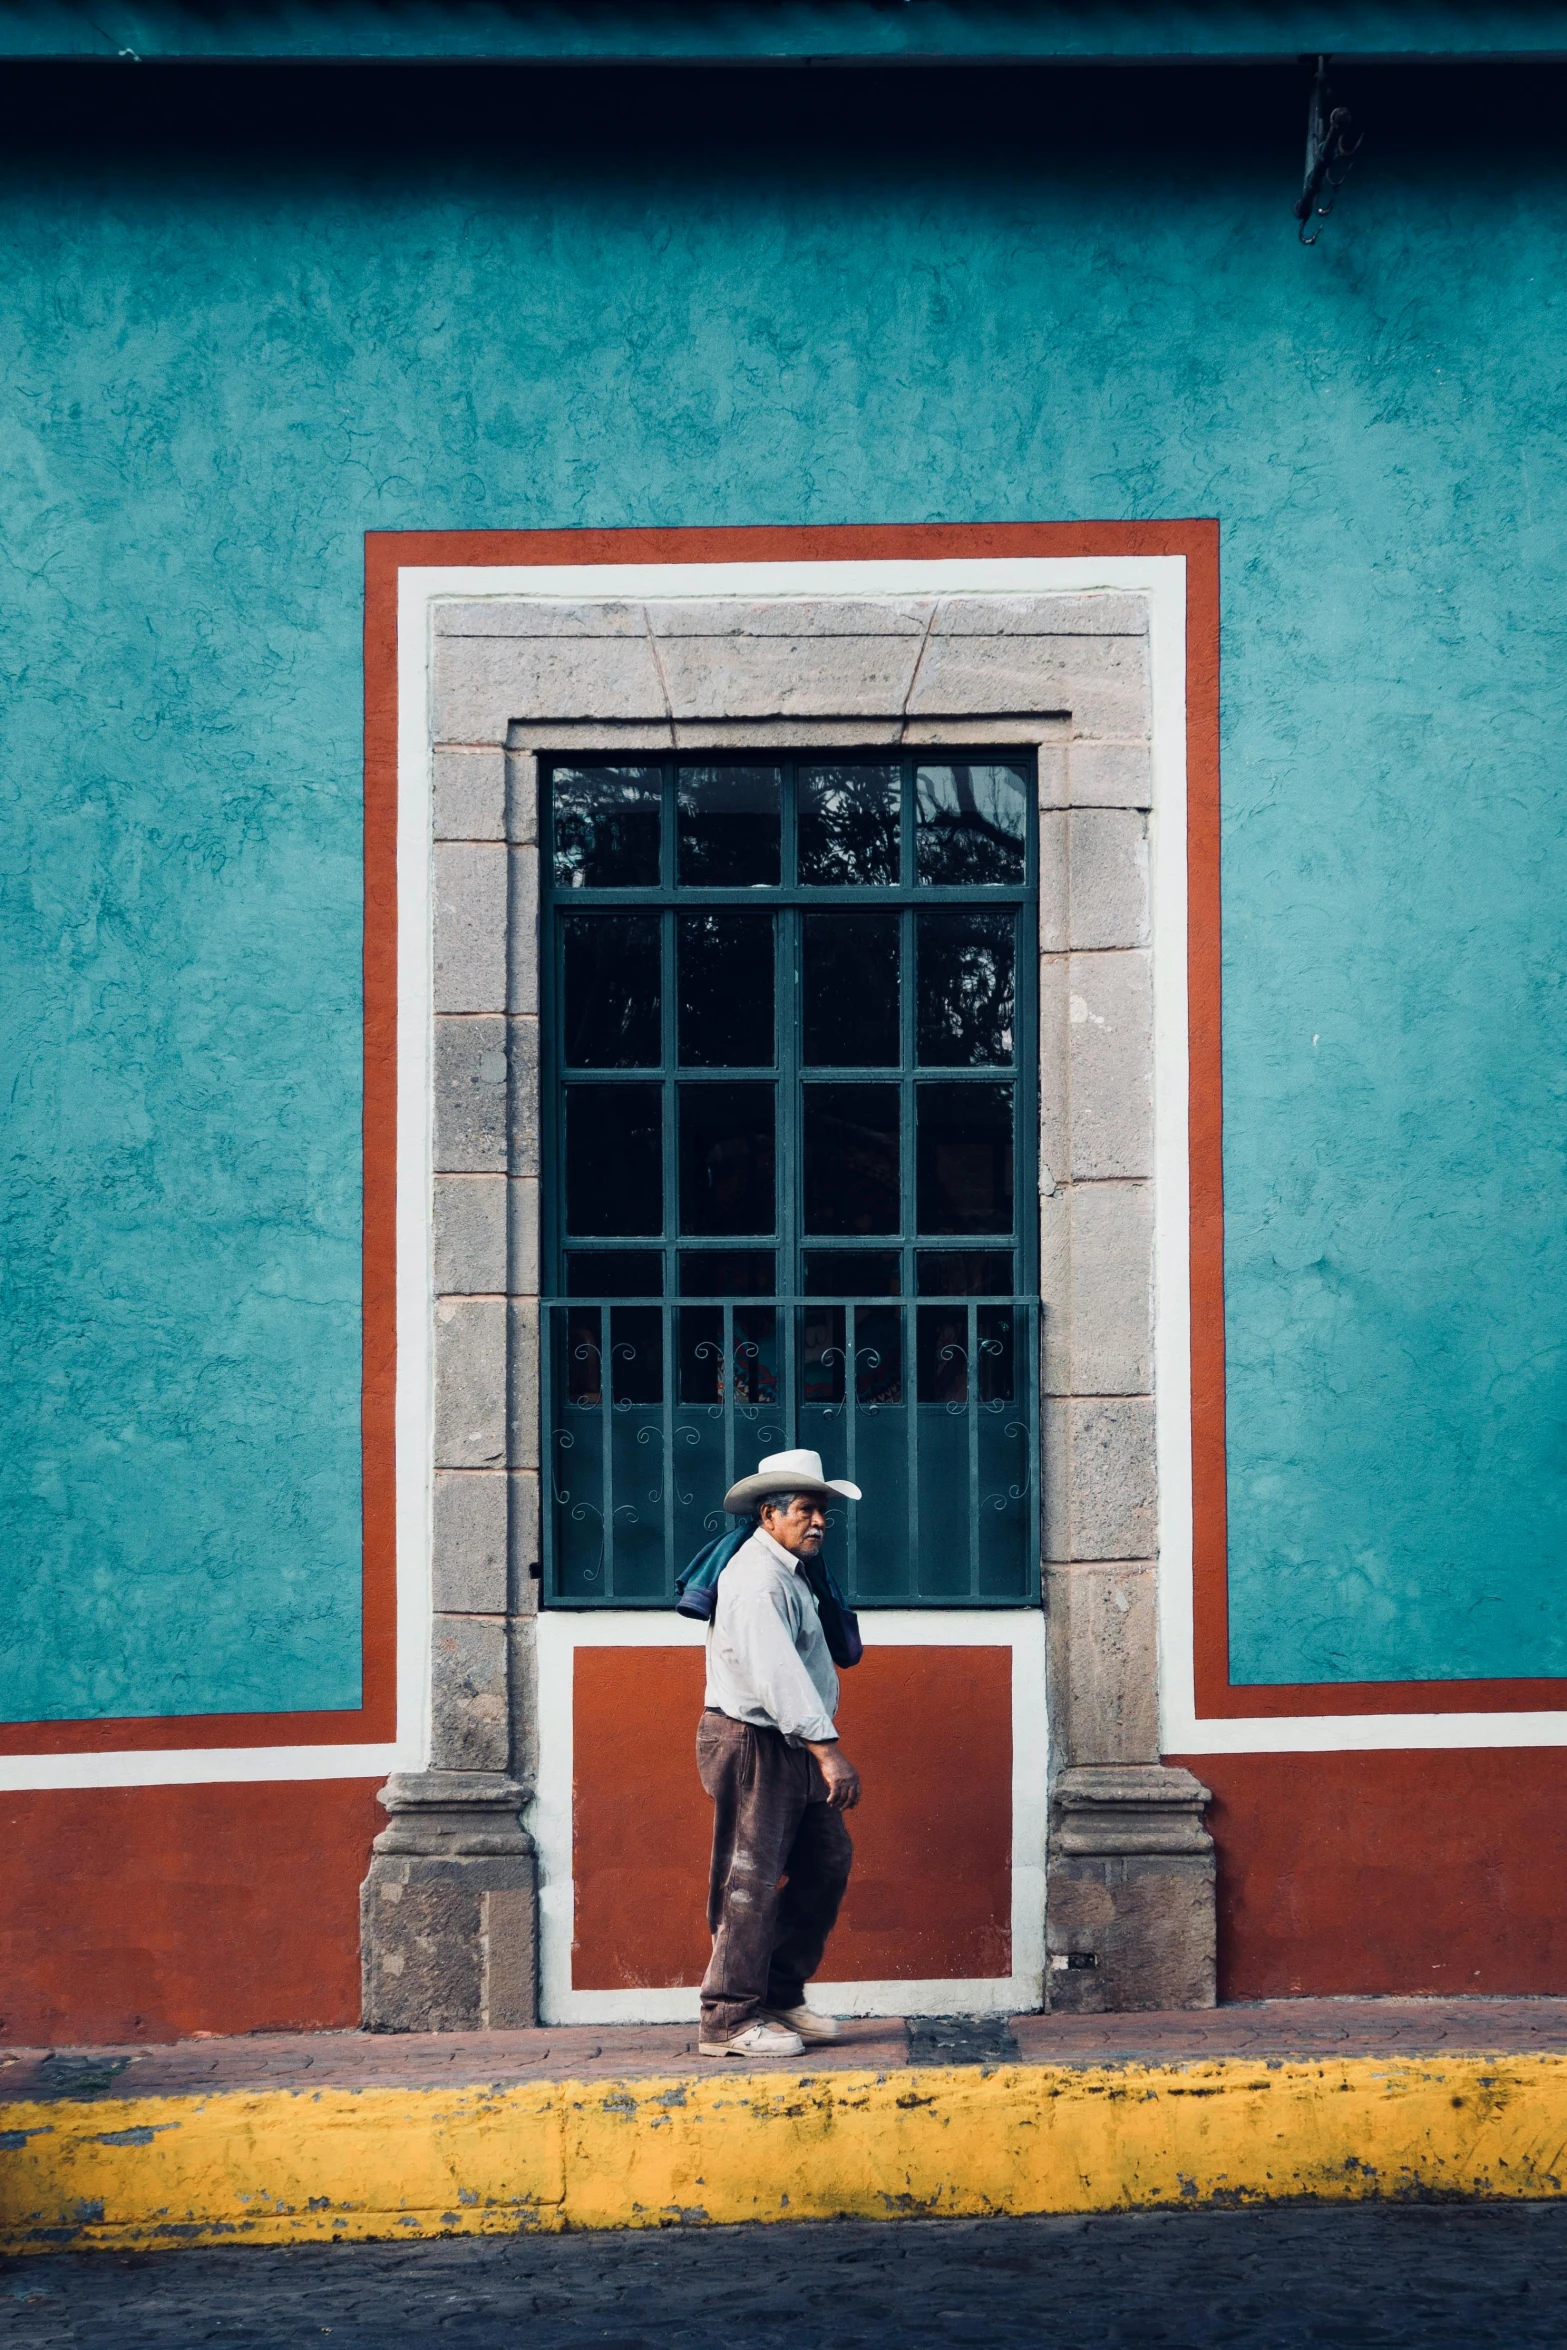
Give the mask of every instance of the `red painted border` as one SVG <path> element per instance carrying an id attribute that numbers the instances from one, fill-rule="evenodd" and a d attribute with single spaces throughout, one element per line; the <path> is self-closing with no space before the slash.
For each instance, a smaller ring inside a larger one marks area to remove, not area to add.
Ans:
<path id="1" fill-rule="evenodd" d="M 1567 1705 L 1567 1680 L 1237 1685 L 1229 1682 L 1225 1438 L 1219 770 L 1219 525 L 1213 518 L 1186 521 L 367 533 L 365 543 L 364 685 L 365 695 L 364 1186 L 362 1435 L 364 1491 L 364 1703 L 359 1711 L 0 1726 L 0 1754 L 389 1740 L 395 1733 L 395 1331 L 397 592 L 399 568 L 613 564 L 1178 555 L 1187 559 L 1187 683 L 1192 1361 L 1196 1701 L 1200 1718 L 1556 1709 Z"/>
<path id="2" fill-rule="evenodd" d="M 1215 1839 L 1218 1868 L 1218 1952 L 1220 2001 L 1316 1996 L 1560 1996 L 1567 1988 L 1567 1917 L 1560 1891 L 1567 1870 L 1567 1751 L 1560 1747 L 1452 1749 L 1176 1756 L 1214 1793 L 1205 1817 Z"/>

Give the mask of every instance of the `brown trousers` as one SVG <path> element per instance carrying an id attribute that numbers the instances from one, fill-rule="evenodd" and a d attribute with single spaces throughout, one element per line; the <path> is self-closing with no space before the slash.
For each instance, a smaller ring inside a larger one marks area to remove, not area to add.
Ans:
<path id="1" fill-rule="evenodd" d="M 708 1910 L 714 1950 L 700 1991 L 704 2035 L 729 2038 L 767 2010 L 789 2010 L 803 2002 L 805 1984 L 819 1966 L 848 1884 L 853 1847 L 842 1813 L 828 1806 L 824 1779 L 811 1753 L 789 1744 L 777 1729 L 741 1723 L 711 1707 L 700 1716 L 696 1757 L 702 1784 L 716 1806 Z"/>

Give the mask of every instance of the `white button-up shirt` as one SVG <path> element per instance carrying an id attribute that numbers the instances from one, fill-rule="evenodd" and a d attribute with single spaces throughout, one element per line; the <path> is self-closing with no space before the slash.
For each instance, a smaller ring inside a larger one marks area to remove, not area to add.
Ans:
<path id="1" fill-rule="evenodd" d="M 715 1611 L 706 1636 L 706 1705 L 745 1723 L 776 1728 L 793 1743 L 818 1743 L 834 1739 L 839 1682 L 820 1623 L 816 1600 L 790 1553 L 759 1527 L 723 1570 L 718 1581 Z"/>

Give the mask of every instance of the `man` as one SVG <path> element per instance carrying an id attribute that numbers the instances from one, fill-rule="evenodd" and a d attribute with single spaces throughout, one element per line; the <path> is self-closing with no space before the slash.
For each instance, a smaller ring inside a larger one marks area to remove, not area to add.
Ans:
<path id="1" fill-rule="evenodd" d="M 824 1478 L 819 1454 L 802 1449 L 769 1456 L 725 1495 L 724 1510 L 737 1516 L 756 1511 L 756 1529 L 721 1573 L 708 1635 L 705 1707 L 697 1737 L 697 1768 L 716 1809 L 708 1913 L 714 1951 L 701 1990 L 700 2052 L 712 2056 L 785 2056 L 837 2036 L 838 2024 L 805 2005 L 805 1984 L 819 1966 L 849 1879 L 853 1847 L 842 1815 L 860 1801 L 860 1779 L 838 1744 L 834 1721 L 840 1689 L 812 1592 L 798 1565 L 820 1552 L 829 1497 L 861 1498 L 857 1486 Z"/>

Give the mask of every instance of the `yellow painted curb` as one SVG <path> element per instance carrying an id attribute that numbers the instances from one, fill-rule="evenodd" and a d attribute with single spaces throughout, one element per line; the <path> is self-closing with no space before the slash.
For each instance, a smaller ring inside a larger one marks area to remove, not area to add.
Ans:
<path id="1" fill-rule="evenodd" d="M 1567 2058 L 1548 2055 L 1316 2061 L 1215 2060 L 1168 2066 L 1031 2066 L 547 2082 L 502 2087 L 282 2090 L 9 2105 L 0 2116 L 0 2248 L 11 2251 L 247 2241 L 274 2243 L 857 2216 L 1028 2214 L 1215 2202 L 1429 2196 L 1553 2197 L 1567 2178 Z"/>

